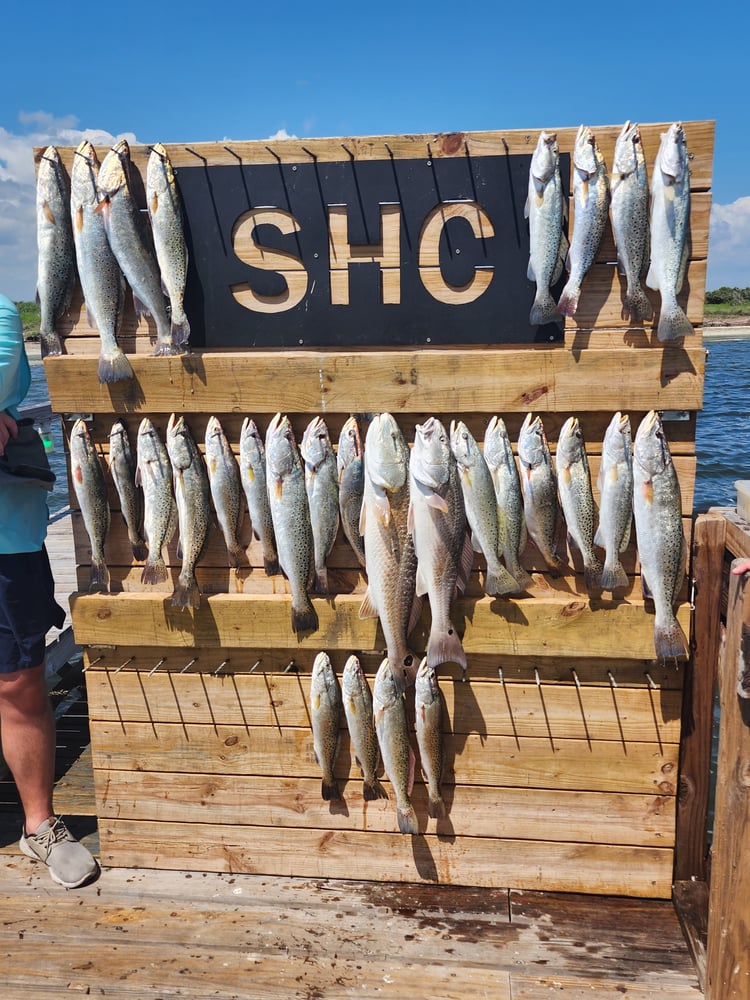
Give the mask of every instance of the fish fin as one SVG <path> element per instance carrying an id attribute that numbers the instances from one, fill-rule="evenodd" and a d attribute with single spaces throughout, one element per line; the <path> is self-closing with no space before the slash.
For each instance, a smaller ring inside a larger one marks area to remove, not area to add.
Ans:
<path id="1" fill-rule="evenodd" d="M 318 629 L 319 623 L 317 614 L 307 595 L 305 595 L 306 603 L 300 608 L 296 608 L 292 605 L 291 620 L 292 630 L 296 633 L 308 631 L 314 631 Z"/>
<path id="2" fill-rule="evenodd" d="M 103 559 L 95 559 L 92 557 L 89 588 L 89 592 L 109 592 L 110 576 L 108 568 Z"/>
<path id="3" fill-rule="evenodd" d="M 324 801 L 333 801 L 338 800 L 341 798 L 338 784 L 335 780 L 329 781 L 323 779 L 321 785 L 321 793 Z"/>
<path id="4" fill-rule="evenodd" d="M 428 593 L 428 588 L 427 583 L 418 563 L 415 584 L 415 589 L 417 597 L 422 597 Z"/>
<path id="5" fill-rule="evenodd" d="M 425 503 L 430 507 L 443 513 L 448 513 L 449 509 L 447 502 L 444 498 L 434 491 L 429 491 L 424 495 Z"/>
<path id="6" fill-rule="evenodd" d="M 165 581 L 168 577 L 168 570 L 166 564 L 160 554 L 155 555 L 151 554 L 143 568 L 141 576 L 141 582 L 145 584 L 155 584 Z"/>
<path id="7" fill-rule="evenodd" d="M 390 503 L 387 494 L 382 491 L 376 491 L 374 501 L 376 518 L 382 525 L 386 526 L 390 523 L 391 515 Z M 363 534 L 362 529 L 359 533 Z"/>
<path id="8" fill-rule="evenodd" d="M 653 309 L 649 300 L 645 292 L 639 282 L 637 286 L 634 290 L 626 291 L 621 312 L 621 318 L 633 323 L 637 323 L 642 322 L 651 318 L 653 314 Z"/>
<path id="9" fill-rule="evenodd" d="M 644 600 L 653 600 L 653 597 L 651 589 L 642 569 L 641 570 L 641 589 Z"/>
<path id="10" fill-rule="evenodd" d="M 108 384 L 134 378 L 134 373 L 128 357 L 117 347 L 114 352 L 110 354 L 101 353 L 98 362 L 98 379 L 101 384 Z"/>
<path id="11" fill-rule="evenodd" d="M 586 588 L 589 592 L 593 591 L 597 591 L 601 589 L 601 581 L 603 572 L 603 568 L 602 564 L 598 558 L 593 558 L 588 564 L 584 566 L 584 579 Z"/>
<path id="12" fill-rule="evenodd" d="M 528 194 L 524 206 L 524 218 L 528 219 L 530 215 L 530 200 Z"/>
<path id="13" fill-rule="evenodd" d="M 660 660 L 677 659 L 684 659 L 689 657 L 689 644 L 686 636 L 679 622 L 675 619 L 666 626 L 655 624 L 654 635 L 654 643 L 656 655 Z"/>
<path id="14" fill-rule="evenodd" d="M 321 570 L 315 570 L 313 588 L 315 593 L 326 594 L 329 592 L 328 575 L 327 568 L 323 567 Z"/>
<path id="15" fill-rule="evenodd" d="M 474 550 L 469 536 L 467 532 L 464 539 L 456 585 L 457 592 L 463 593 L 469 578 L 474 562 Z"/>
<path id="16" fill-rule="evenodd" d="M 511 569 L 508 570 L 518 585 L 518 592 L 523 592 L 533 585 L 534 581 L 530 574 L 519 564 L 517 564 Z"/>
<path id="17" fill-rule="evenodd" d="M 275 576 L 280 574 L 280 570 L 278 558 L 268 558 L 264 556 L 264 569 L 267 576 Z"/>
<path id="18" fill-rule="evenodd" d="M 172 606 L 184 608 L 200 608 L 201 596 L 199 588 L 194 576 L 189 579 L 185 579 L 181 574 L 174 589 L 171 601 Z"/>
<path id="19" fill-rule="evenodd" d="M 410 803 L 407 809 L 397 808 L 397 819 L 399 831 L 404 834 L 418 835 L 419 831 L 418 823 L 415 811 Z"/>
<path id="20" fill-rule="evenodd" d="M 521 588 L 518 582 L 504 566 L 499 565 L 496 572 L 491 573 L 488 571 L 485 578 L 485 592 L 491 596 L 501 596 L 505 594 L 518 593 Z"/>
<path id="21" fill-rule="evenodd" d="M 473 552 L 479 553 L 483 553 L 483 549 L 476 535 L 472 531 L 471 536 L 471 544 Z"/>
<path id="22" fill-rule="evenodd" d="M 660 315 L 657 330 L 657 337 L 661 342 L 675 340 L 694 334 L 694 329 L 688 318 L 680 306 L 675 301 L 671 309 L 663 310 Z"/>
<path id="23" fill-rule="evenodd" d="M 532 282 L 536 282 L 536 277 L 531 256 L 527 267 L 527 279 Z"/>
<path id="24" fill-rule="evenodd" d="M 551 323 L 561 323 L 561 318 L 557 310 L 557 306 L 548 289 L 538 289 L 529 316 L 529 325 L 534 326 L 541 326 Z"/>
<path id="25" fill-rule="evenodd" d="M 134 558 L 140 562 L 146 560 L 148 555 L 148 548 L 144 540 L 138 540 L 131 542 L 131 546 Z"/>
<path id="26" fill-rule="evenodd" d="M 56 224 L 56 218 L 53 209 L 45 199 L 42 206 L 43 213 L 47 221 L 54 225 Z"/>
<path id="27" fill-rule="evenodd" d="M 406 635 L 408 637 L 417 625 L 421 617 L 424 601 L 424 595 L 419 595 L 415 594 L 413 599 Z"/>
<path id="28" fill-rule="evenodd" d="M 558 312 L 562 315 L 571 317 L 575 316 L 578 306 L 580 295 L 580 287 L 573 284 L 569 281 L 564 288 L 557 305 Z"/>
<path id="29" fill-rule="evenodd" d="M 626 573 L 619 560 L 611 564 L 605 563 L 601 576 L 601 589 L 611 591 L 628 586 L 629 581 Z"/>
<path id="30" fill-rule="evenodd" d="M 244 549 L 236 542 L 227 546 L 227 550 L 228 564 L 230 568 L 240 568 L 247 565 L 249 561 Z"/>
<path id="31" fill-rule="evenodd" d="M 360 607 L 358 616 L 360 620 L 369 619 L 374 619 L 379 617 L 379 613 L 373 602 L 369 587 L 368 588 L 365 593 L 362 603 Z"/>
<path id="32" fill-rule="evenodd" d="M 409 767 L 407 783 L 407 793 L 411 795 L 414 785 L 416 766 L 416 757 L 410 743 L 409 746 Z"/>
<path id="33" fill-rule="evenodd" d="M 622 552 L 626 550 L 629 544 L 631 535 L 632 517 L 628 523 L 623 535 L 620 545 L 619 551 Z"/>
<path id="34" fill-rule="evenodd" d="M 150 309 L 142 301 L 134 291 L 133 293 L 133 302 L 136 315 L 139 319 L 143 318 L 152 316 Z"/>
<path id="35" fill-rule="evenodd" d="M 191 329 L 187 317 L 177 322 L 172 319 L 171 324 L 171 337 L 173 345 L 181 346 L 188 343 L 190 336 Z"/>
<path id="36" fill-rule="evenodd" d="M 183 355 L 190 352 L 182 345 L 174 344 L 170 342 L 166 343 L 157 341 L 152 356 L 158 357 L 163 356 L 174 356 Z"/>
<path id="37" fill-rule="evenodd" d="M 436 667 L 447 662 L 454 662 L 466 669 L 467 665 L 466 656 L 459 636 L 451 624 L 447 634 L 437 635 L 430 634 L 427 651 L 427 660 L 428 666 Z"/>
<path id="38" fill-rule="evenodd" d="M 360 536 L 364 537 L 365 533 L 366 521 L 366 504 L 362 503 L 360 512 L 359 525 L 359 532 Z"/>
<path id="39" fill-rule="evenodd" d="M 446 807 L 443 798 L 439 794 L 436 796 L 429 796 L 428 801 L 428 814 L 429 818 L 442 819 L 446 818 Z"/>
<path id="40" fill-rule="evenodd" d="M 374 778 L 371 782 L 363 781 L 363 796 L 365 801 L 374 801 L 378 799 L 388 799 L 388 793 L 378 779 Z"/>
<path id="41" fill-rule="evenodd" d="M 407 535 L 413 535 L 415 519 L 414 508 L 413 504 L 410 500 L 407 513 Z"/>
<path id="42" fill-rule="evenodd" d="M 62 343 L 59 336 L 56 332 L 40 332 L 40 337 L 41 357 L 61 356 L 62 352 Z"/>

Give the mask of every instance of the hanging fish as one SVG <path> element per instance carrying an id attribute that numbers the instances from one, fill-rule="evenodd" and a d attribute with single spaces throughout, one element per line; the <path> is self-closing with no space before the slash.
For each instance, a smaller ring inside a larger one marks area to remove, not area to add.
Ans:
<path id="1" fill-rule="evenodd" d="M 126 524 L 134 558 L 139 561 L 146 560 L 148 552 L 147 546 L 142 534 L 143 508 L 143 496 L 136 486 L 136 464 L 132 451 L 126 427 L 119 418 L 112 426 L 109 436 L 109 467 L 120 501 L 122 515 Z"/>
<path id="2" fill-rule="evenodd" d="M 567 215 L 566 199 L 562 187 L 559 166 L 559 153 L 556 134 L 541 131 L 531 160 L 525 216 L 529 220 L 530 254 L 527 274 L 528 280 L 536 282 L 536 292 L 529 318 L 530 325 L 534 326 L 562 322 L 549 288 L 560 279 L 568 249 L 568 241 L 563 229 L 563 222 Z"/>
<path id="3" fill-rule="evenodd" d="M 605 549 L 606 554 L 601 581 L 602 589 L 609 590 L 628 586 L 628 577 L 620 561 L 621 554 L 629 544 L 633 515 L 633 473 L 631 429 L 628 415 L 618 411 L 613 417 L 606 431 L 602 449 L 602 457 L 598 479 L 600 498 L 599 523 L 594 541 L 595 545 Z"/>
<path id="4" fill-rule="evenodd" d="M 89 590 L 108 592 L 110 583 L 110 574 L 105 560 L 104 545 L 110 525 L 110 511 L 104 472 L 96 449 L 93 444 L 85 421 L 78 418 L 71 429 L 70 445 L 71 477 L 85 527 L 90 541 L 92 552 Z"/>
<path id="5" fill-rule="evenodd" d="M 47 146 L 39 161 L 36 183 L 36 212 L 38 261 L 37 298 L 40 308 L 40 341 L 43 356 L 61 355 L 62 346 L 59 334 L 59 323 L 70 304 L 76 280 L 75 250 L 70 212 L 70 190 L 68 178 L 55 146 Z"/>
<path id="6" fill-rule="evenodd" d="M 182 566 L 171 600 L 174 606 L 182 608 L 200 606 L 201 595 L 195 575 L 195 568 L 205 549 L 211 517 L 210 490 L 205 464 L 183 416 L 172 414 L 168 422 L 166 443 L 172 469 L 174 493 L 177 505 Z"/>
<path id="7" fill-rule="evenodd" d="M 641 278 L 648 264 L 650 247 L 649 232 L 649 193 L 646 166 L 639 126 L 628 121 L 623 127 L 616 141 L 611 182 L 611 216 L 613 233 L 617 250 L 618 270 L 626 277 L 627 283 L 621 315 L 623 319 L 636 323 L 649 319 L 652 315 L 653 310 L 641 283 Z"/>
<path id="8" fill-rule="evenodd" d="M 170 541 L 177 527 L 177 509 L 172 488 L 172 470 L 167 450 L 150 419 L 144 417 L 139 427 L 137 439 L 136 484 L 142 488 L 144 512 L 143 517 L 144 533 L 148 546 L 148 556 L 141 575 L 141 582 L 145 584 L 155 584 L 166 580 L 169 574 L 162 552 L 164 545 Z"/>
<path id="9" fill-rule="evenodd" d="M 315 572 L 314 589 L 317 593 L 328 593 L 328 574 L 326 562 L 335 542 L 339 524 L 338 474 L 335 456 L 326 423 L 321 417 L 314 417 L 305 429 L 300 447 L 300 452 L 304 461 L 306 489 L 313 535 Z"/>
<path id="10" fill-rule="evenodd" d="M 339 484 L 339 506 L 342 529 L 361 566 L 365 567 L 366 563 L 363 538 L 359 531 L 364 490 L 364 464 L 362 443 L 357 419 L 352 415 L 344 424 L 339 437 L 337 454 L 336 458 Z"/>
<path id="11" fill-rule="evenodd" d="M 325 801 L 337 800 L 341 798 L 338 783 L 334 775 L 334 769 L 339 749 L 342 700 L 339 683 L 329 657 L 324 651 L 316 655 L 312 669 L 310 695 L 311 718 L 315 758 L 322 771 L 321 795 Z"/>
<path id="12" fill-rule="evenodd" d="M 205 435 L 205 457 L 211 494 L 219 525 L 225 541 L 229 566 L 235 568 L 247 565 L 248 561 L 244 548 L 238 538 L 244 512 L 242 504 L 242 490 L 238 465 L 220 422 L 215 416 L 211 416 L 207 423 Z"/>
<path id="13" fill-rule="evenodd" d="M 278 575 L 280 571 L 266 481 L 266 460 L 264 443 L 256 424 L 251 418 L 244 418 L 241 431 L 239 456 L 241 481 L 246 499 L 253 532 L 261 543 L 265 571 L 268 576 Z"/>

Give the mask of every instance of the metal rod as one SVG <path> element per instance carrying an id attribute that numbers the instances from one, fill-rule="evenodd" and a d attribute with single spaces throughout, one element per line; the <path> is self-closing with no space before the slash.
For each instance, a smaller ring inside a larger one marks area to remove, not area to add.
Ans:
<path id="1" fill-rule="evenodd" d="M 156 663 L 148 673 L 147 676 L 150 677 L 154 674 L 159 667 L 164 663 L 166 658 L 162 658 Z"/>
<path id="2" fill-rule="evenodd" d="M 82 668 L 82 673 L 85 673 L 89 669 L 99 662 L 104 658 L 102 654 L 94 660 L 87 665 Z"/>
<path id="3" fill-rule="evenodd" d="M 617 683 L 611 671 L 608 670 L 607 673 L 610 683 L 613 688 L 617 688 Z"/>
<path id="4" fill-rule="evenodd" d="M 226 659 L 219 664 L 214 672 L 214 676 L 218 675 L 219 673 L 223 668 L 225 666 L 229 663 L 229 659 Z"/>
<path id="5" fill-rule="evenodd" d="M 581 687 L 579 678 L 575 669 L 571 667 L 571 671 L 573 678 L 575 684 L 578 689 Z"/>
<path id="6" fill-rule="evenodd" d="M 180 673 L 184 673 L 185 672 L 196 662 L 197 662 L 197 658 L 193 658 L 184 666 L 180 672 Z"/>
<path id="7" fill-rule="evenodd" d="M 388 143 L 384 141 L 384 145 L 390 157 L 393 159 L 394 155 Z"/>
<path id="8" fill-rule="evenodd" d="M 185 146 L 186 151 L 190 153 L 200 160 L 205 164 L 207 164 L 207 158 L 200 154 L 190 147 Z"/>
<path id="9" fill-rule="evenodd" d="M 257 668 L 260 664 L 262 662 L 259 658 L 251 668 L 250 667 L 249 673 L 253 673 Z"/>
<path id="10" fill-rule="evenodd" d="M 294 659 L 292 659 L 289 663 L 284 669 L 283 673 L 287 673 L 293 668 L 297 669 L 296 668 L 297 666 Z"/>
<path id="11" fill-rule="evenodd" d="M 306 148 L 307 147 L 302 146 L 301 149 L 302 147 L 303 152 L 307 153 L 314 161 L 317 161 L 317 154 L 314 153 Z"/>
<path id="12" fill-rule="evenodd" d="M 135 659 L 135 657 L 131 656 L 118 667 L 115 669 L 114 673 L 119 673 L 124 667 Z"/>
<path id="13" fill-rule="evenodd" d="M 502 667 L 498 667 L 498 674 L 501 685 L 505 683 L 503 674 L 503 670 Z"/>
<path id="14" fill-rule="evenodd" d="M 281 157 L 273 150 L 267 145 L 265 145 L 265 149 L 277 160 L 277 162 L 281 163 Z"/>
<path id="15" fill-rule="evenodd" d="M 541 679 L 539 673 L 538 668 L 534 667 L 535 682 L 537 686 L 537 687 L 541 687 Z"/>
<path id="16" fill-rule="evenodd" d="M 648 671 L 646 671 L 645 674 L 646 680 L 647 678 L 648 686 L 652 689 L 657 689 L 658 685 L 656 684 Z"/>
<path id="17" fill-rule="evenodd" d="M 355 159 L 355 155 L 342 143 L 341 142 L 341 146 L 353 161 Z"/>

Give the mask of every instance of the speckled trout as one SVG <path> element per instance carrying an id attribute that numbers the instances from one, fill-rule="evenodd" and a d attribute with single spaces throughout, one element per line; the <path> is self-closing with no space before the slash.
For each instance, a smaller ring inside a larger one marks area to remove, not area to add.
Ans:
<path id="1" fill-rule="evenodd" d="M 241 481 L 246 499 L 253 532 L 261 544 L 265 571 L 268 576 L 276 575 L 280 572 L 275 538 L 266 482 L 266 466 L 265 449 L 262 438 L 255 421 L 246 417 L 242 425 L 240 439 L 239 458 Z"/>
<path id="2" fill-rule="evenodd" d="M 185 238 L 182 205 L 174 171 L 165 147 L 159 142 L 151 147 L 146 174 L 146 191 L 147 207 L 162 284 L 169 298 L 171 336 L 173 345 L 183 346 L 187 344 L 190 334 L 190 326 L 184 308 L 184 296 L 188 265 L 188 251 Z"/>
<path id="3" fill-rule="evenodd" d="M 183 608 L 200 606 L 201 595 L 195 575 L 195 569 L 205 549 L 211 517 L 210 488 L 205 463 L 183 416 L 171 414 L 167 427 L 166 444 L 173 474 L 173 485 L 178 514 L 179 540 L 182 559 L 182 566 L 171 600 L 172 605 Z"/>
<path id="4" fill-rule="evenodd" d="M 583 433 L 577 417 L 573 416 L 566 420 L 559 434 L 555 461 L 559 496 L 569 536 L 583 557 L 585 586 L 589 591 L 599 589 L 601 584 L 602 565 L 594 550 L 594 538 L 597 515 Z"/>
<path id="5" fill-rule="evenodd" d="M 314 417 L 306 427 L 300 447 L 305 469 L 305 482 L 313 534 L 315 571 L 314 590 L 319 593 L 329 593 L 327 561 L 336 539 L 339 523 L 338 471 L 334 452 L 326 423 L 321 417 Z"/>
<path id="6" fill-rule="evenodd" d="M 649 319 L 654 311 L 641 283 L 641 278 L 647 267 L 649 256 L 649 191 L 645 158 L 638 124 L 631 124 L 628 120 L 623 127 L 616 141 L 610 186 L 611 190 L 611 216 L 613 233 L 617 249 L 618 271 L 626 277 L 627 284 L 621 315 L 623 319 L 636 323 Z"/>
<path id="7" fill-rule="evenodd" d="M 404 700 L 403 694 L 399 690 L 386 658 L 382 661 L 375 678 L 373 694 L 373 711 L 375 727 L 385 772 L 393 788 L 396 801 L 398 827 L 401 833 L 416 835 L 419 831 L 417 817 L 410 797 L 413 787 L 415 767 L 415 755 L 409 741 Z"/>
<path id="8" fill-rule="evenodd" d="M 601 581 L 602 589 L 609 590 L 628 586 L 628 578 L 620 560 L 621 553 L 627 548 L 631 536 L 633 492 L 632 437 L 629 416 L 618 411 L 613 417 L 606 431 L 602 449 L 602 458 L 597 483 L 600 495 L 599 510 L 599 523 L 593 543 L 606 551 Z"/>
<path id="9" fill-rule="evenodd" d="M 316 656 L 313 664 L 310 689 L 310 709 L 315 759 L 322 771 L 321 795 L 325 802 L 341 798 L 338 784 L 334 775 L 334 769 L 339 751 L 342 698 L 339 683 L 329 657 L 326 652 L 319 652 Z"/>
<path id="10" fill-rule="evenodd" d="M 213 504 L 226 547 L 229 566 L 235 568 L 248 565 L 248 561 L 244 548 L 239 539 L 239 534 L 244 514 L 242 499 L 242 489 L 239 468 L 231 447 L 220 422 L 215 416 L 211 416 L 207 423 L 205 435 L 205 458 Z"/>
<path id="11" fill-rule="evenodd" d="M 112 426 L 109 436 L 109 469 L 119 497 L 121 512 L 126 525 L 134 559 L 142 561 L 147 558 L 148 549 L 142 534 L 143 510 L 143 495 L 136 485 L 136 464 L 125 424 L 119 418 Z"/>
<path id="12" fill-rule="evenodd" d="M 372 694 L 358 656 L 352 655 L 346 661 L 342 676 L 342 699 L 351 742 L 357 764 L 363 772 L 363 796 L 365 801 L 372 801 L 381 798 L 388 798 L 387 793 L 378 779 L 377 770 L 380 756 L 374 722 Z"/>
<path id="13" fill-rule="evenodd" d="M 523 509 L 523 500 L 518 472 L 506 426 L 501 417 L 493 416 L 486 430 L 484 440 L 484 456 L 492 478 L 497 504 L 500 543 L 505 565 L 522 591 L 534 582 L 519 561 L 527 541 L 527 532 Z"/>
<path id="14" fill-rule="evenodd" d="M 76 279 L 75 251 L 70 212 L 70 191 L 68 178 L 55 146 L 48 146 L 42 154 L 38 165 L 36 183 L 36 217 L 38 261 L 37 298 L 40 308 L 40 341 L 43 356 L 60 355 L 62 348 L 59 333 L 59 322 L 70 305 Z"/>
<path id="15" fill-rule="evenodd" d="M 427 781 L 428 795 L 428 815 L 432 818 L 445 818 L 446 808 L 441 792 L 441 785 L 444 763 L 443 726 L 443 710 L 442 697 L 435 668 L 428 666 L 426 658 L 420 664 L 415 683 L 415 729 L 420 755 L 421 768 Z"/>
<path id="16" fill-rule="evenodd" d="M 103 468 L 97 451 L 91 439 L 86 423 L 78 418 L 73 425 L 70 435 L 70 451 L 71 477 L 83 520 L 91 545 L 90 591 L 109 591 L 110 576 L 105 559 L 104 546 L 110 523 L 110 511 Z"/>
<path id="17" fill-rule="evenodd" d="M 566 201 L 562 187 L 559 166 L 559 153 L 556 134 L 541 131 L 531 161 L 525 215 L 529 222 L 530 254 L 527 274 L 528 280 L 536 282 L 536 292 L 529 318 L 530 325 L 542 325 L 552 322 L 561 323 L 561 318 L 550 292 L 550 286 L 555 284 L 561 275 L 568 248 L 568 241 L 563 230 L 563 221 L 567 216 Z"/>
<path id="18" fill-rule="evenodd" d="M 141 583 L 154 584 L 167 580 L 168 571 L 162 552 L 164 545 L 170 541 L 177 527 L 177 510 L 173 492 L 171 463 L 165 446 L 150 419 L 146 417 L 142 420 L 138 430 L 136 456 L 136 484 L 142 488 L 144 512 L 144 533 L 148 546 L 148 556 L 141 575 Z"/>
<path id="19" fill-rule="evenodd" d="M 568 568 L 565 560 L 560 557 L 556 548 L 558 522 L 561 516 L 554 470 L 548 444 L 541 417 L 528 413 L 519 433 L 518 454 L 521 468 L 520 475 L 524 506 L 524 514 L 528 533 L 550 569 L 559 573 Z"/>

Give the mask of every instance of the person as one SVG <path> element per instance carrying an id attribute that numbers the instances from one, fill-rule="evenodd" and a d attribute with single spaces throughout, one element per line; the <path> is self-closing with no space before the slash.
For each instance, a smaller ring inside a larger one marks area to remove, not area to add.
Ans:
<path id="1" fill-rule="evenodd" d="M 745 573 L 750 572 L 750 559 L 741 559 L 737 564 L 732 570 L 733 575 L 742 575 Z"/>
<path id="2" fill-rule="evenodd" d="M 71 835 L 61 818 L 54 816 L 53 793 L 55 762 L 55 724 L 46 686 L 44 659 L 47 633 L 52 626 L 62 627 L 66 615 L 55 600 L 53 576 L 44 544 L 47 532 L 48 514 L 46 489 L 3 477 L 0 483 L 0 740 L 3 756 L 13 776 L 25 817 L 19 845 L 24 855 L 47 864 L 53 881 L 72 889 L 95 879 L 100 869 L 90 852 Z M 17 433 L 18 405 L 26 395 L 32 379 L 24 345 L 21 318 L 12 300 L 0 294 L 0 455 L 4 454 L 7 441 Z"/>

